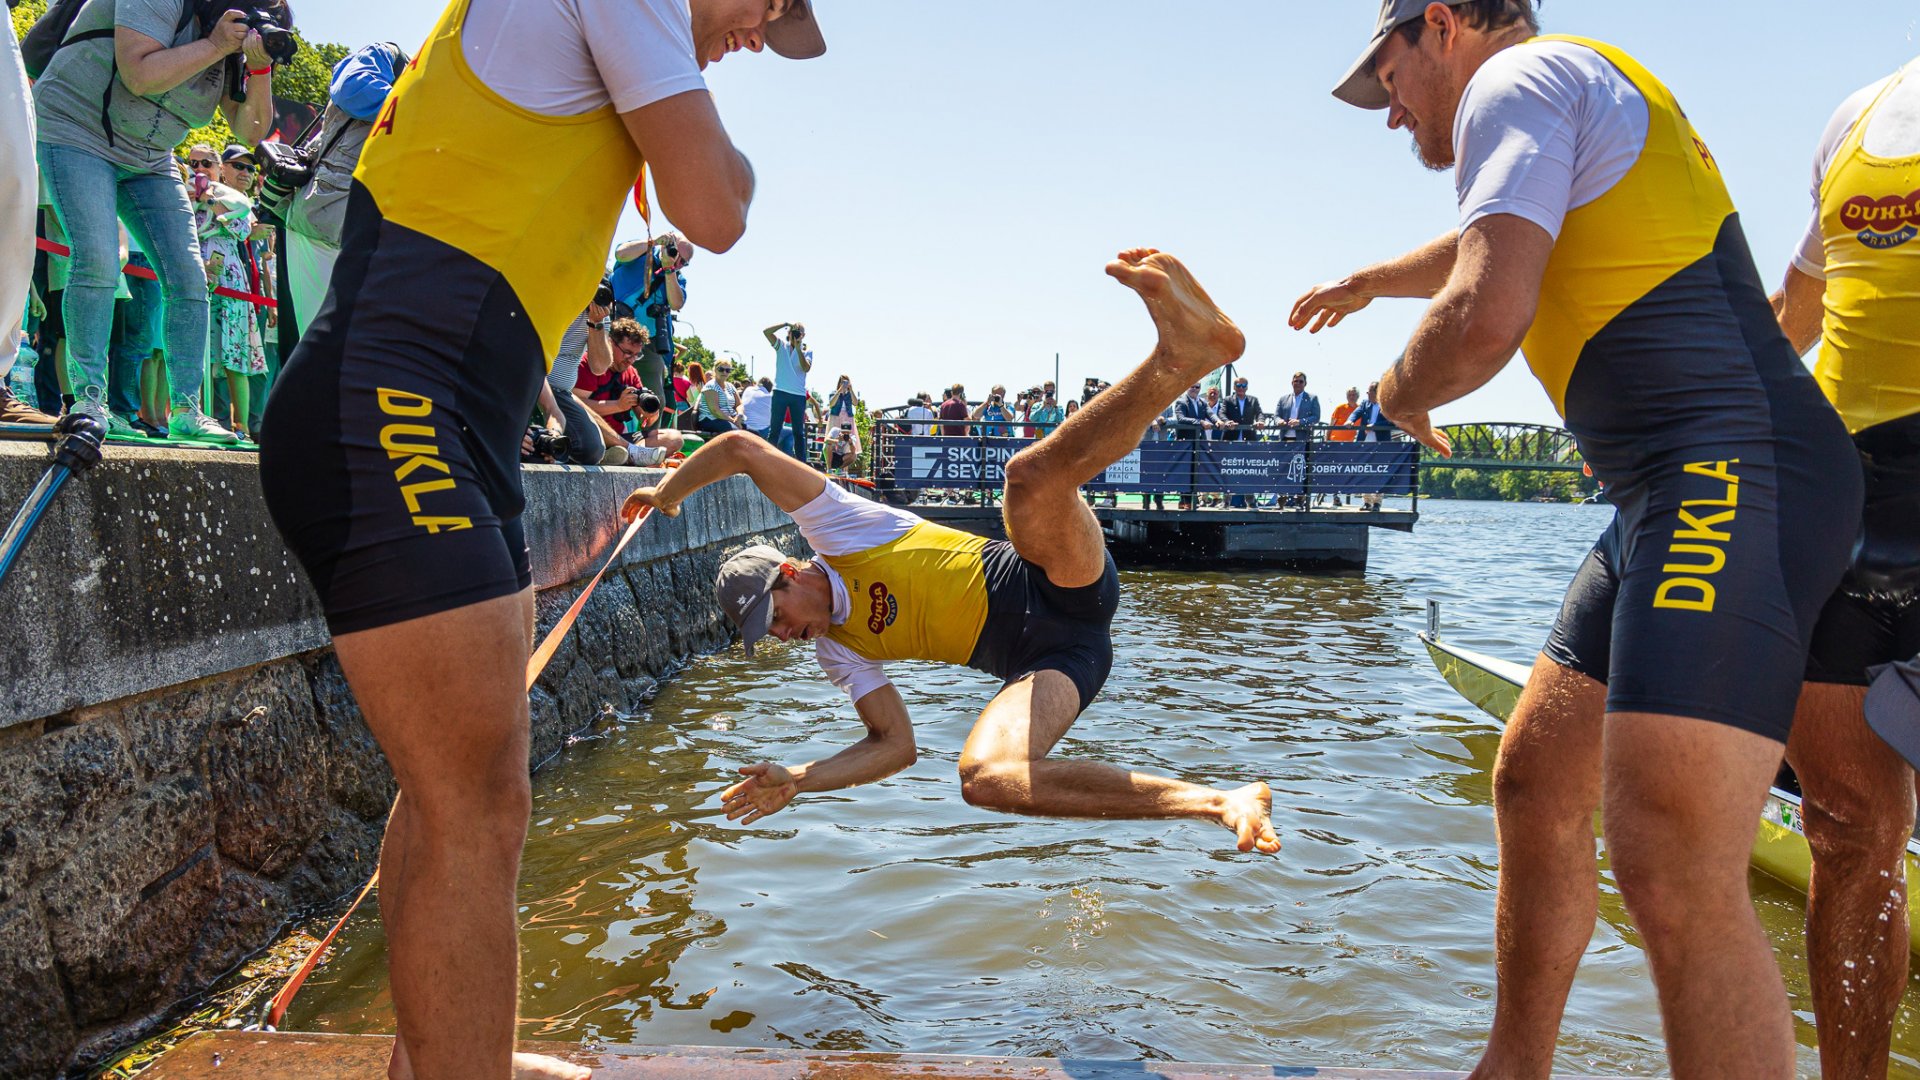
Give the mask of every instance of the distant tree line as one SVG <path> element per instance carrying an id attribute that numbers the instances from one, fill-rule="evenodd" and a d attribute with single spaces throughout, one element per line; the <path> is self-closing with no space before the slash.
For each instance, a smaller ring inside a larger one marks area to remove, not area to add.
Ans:
<path id="1" fill-rule="evenodd" d="M 1464 468 L 1440 468 L 1422 467 L 1420 477 L 1420 492 L 1432 497 L 1496 501 L 1534 501 L 1543 497 L 1555 501 L 1578 501 L 1599 488 L 1595 481 L 1581 473 L 1537 470 L 1488 470 Z"/>

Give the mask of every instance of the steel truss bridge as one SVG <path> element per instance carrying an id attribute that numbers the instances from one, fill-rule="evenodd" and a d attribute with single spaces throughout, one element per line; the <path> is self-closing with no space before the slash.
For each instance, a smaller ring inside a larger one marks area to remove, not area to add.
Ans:
<path id="1" fill-rule="evenodd" d="M 1442 428 L 1450 441 L 1453 457 L 1444 458 L 1430 450 L 1423 449 L 1420 465 L 1423 469 L 1466 468 L 1489 470 L 1513 470 L 1581 472 L 1584 462 L 1570 432 L 1560 427 L 1533 424 L 1496 422 L 1490 423 L 1447 425 Z"/>

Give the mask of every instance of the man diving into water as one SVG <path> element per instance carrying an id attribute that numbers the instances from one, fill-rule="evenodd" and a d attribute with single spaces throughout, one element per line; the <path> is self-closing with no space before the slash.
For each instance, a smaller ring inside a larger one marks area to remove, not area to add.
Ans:
<path id="1" fill-rule="evenodd" d="M 711 442 L 656 488 L 637 489 L 621 510 L 629 521 L 649 505 L 671 516 L 696 489 L 742 473 L 797 523 L 819 558 L 800 563 L 763 544 L 744 549 L 722 565 L 715 588 L 722 608 L 740 630 L 749 655 L 760 638 L 812 641 L 827 676 L 851 696 L 869 737 L 824 760 L 789 766 L 764 761 L 740 768 L 745 778 L 722 793 L 728 818 L 751 823 L 780 810 L 800 794 L 839 789 L 883 779 L 916 759 L 915 740 L 903 700 L 881 670 L 886 660 L 921 659 L 964 664 L 1006 680 L 978 720 L 958 760 L 963 796 L 969 804 L 1010 812 L 1066 817 L 1210 819 L 1235 832 L 1240 851 L 1278 852 L 1265 782 L 1224 791 L 1089 761 L 1051 759 L 1049 753 L 1101 688 L 1112 666 L 1111 622 L 1120 597 L 1117 574 L 1097 521 L 1077 490 L 1137 446 L 1144 430 L 1188 385 L 1242 354 L 1245 339 L 1176 258 L 1152 249 L 1133 249 L 1107 265 L 1107 273 L 1142 296 L 1159 334 L 1151 357 L 1046 438 L 1016 454 L 1006 465 L 1003 515 L 1007 541 L 989 541 L 844 492 L 812 469 L 747 432 L 726 433 Z"/>

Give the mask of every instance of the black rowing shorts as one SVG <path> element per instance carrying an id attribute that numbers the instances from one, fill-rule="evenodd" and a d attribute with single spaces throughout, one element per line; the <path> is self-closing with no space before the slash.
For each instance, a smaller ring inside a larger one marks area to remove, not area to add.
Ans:
<path id="1" fill-rule="evenodd" d="M 1009 541 L 992 541 L 981 554 L 988 593 L 988 615 L 967 666 L 998 676 L 1009 684 L 1040 670 L 1058 670 L 1072 680 L 1079 692 L 1081 712 L 1093 701 L 1111 672 L 1113 658 L 1111 627 L 1119 602 L 1118 572 L 1110 554 L 1105 555 L 1105 568 L 1099 581 L 1075 589 L 1055 586 L 1040 567 L 1021 558 Z"/>
<path id="2" fill-rule="evenodd" d="M 1806 670 L 1807 681 L 1866 686 L 1868 668 L 1909 659 L 1920 653 L 1920 414 L 1876 425 L 1853 436 L 1865 487 L 1864 510 L 1858 542 L 1843 579 L 1824 607 L 1815 630 Z"/>
<path id="3" fill-rule="evenodd" d="M 380 627 L 520 592 L 531 585 L 530 563 L 521 525 L 520 443 L 544 373 L 541 343 L 512 290 L 500 273 L 452 246 L 383 220 L 366 190 L 356 183 L 350 197 L 343 248 L 326 301 L 281 373 L 263 417 L 260 474 L 273 522 L 306 570 L 335 635 Z"/>
<path id="4" fill-rule="evenodd" d="M 1608 685 L 1606 709 L 1682 716 L 1722 723 L 1784 742 L 1790 730 L 1813 624 L 1845 567 L 1860 499 L 1857 472 L 1846 466 L 1844 430 L 1832 415 L 1807 417 L 1795 434 L 1778 441 L 1698 448 L 1691 454 L 1671 454 L 1607 489 L 1617 508 L 1616 518 L 1580 566 L 1543 652 L 1549 659 Z"/>

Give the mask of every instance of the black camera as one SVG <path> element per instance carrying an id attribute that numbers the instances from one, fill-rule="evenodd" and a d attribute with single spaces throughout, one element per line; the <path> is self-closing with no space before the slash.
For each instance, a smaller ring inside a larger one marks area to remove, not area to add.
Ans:
<path id="1" fill-rule="evenodd" d="M 298 50 L 298 43 L 289 29 L 280 26 L 273 21 L 273 16 L 262 10 L 256 9 L 247 13 L 245 20 L 247 26 L 261 35 L 263 49 L 272 61 L 283 66 L 291 62 Z"/>
<path id="2" fill-rule="evenodd" d="M 564 435 L 552 433 L 542 425 L 530 425 L 528 429 L 528 437 L 531 448 L 531 455 L 523 455 L 523 460 L 561 462 L 569 458 L 571 449 L 569 439 Z"/>
<path id="3" fill-rule="evenodd" d="M 670 239 L 663 244 L 663 249 L 668 260 L 677 260 L 678 256 L 677 241 Z"/>
<path id="4" fill-rule="evenodd" d="M 636 406 L 642 414 L 650 415 L 660 412 L 662 408 L 662 404 L 659 398 L 649 390 L 642 390 L 638 396 Z"/>
<path id="5" fill-rule="evenodd" d="M 597 288 L 593 301 L 594 305 L 609 309 L 613 307 L 615 300 L 615 295 L 610 280 L 603 278 Z"/>
<path id="6" fill-rule="evenodd" d="M 284 211 L 294 193 L 311 182 L 319 148 L 312 143 L 300 147 L 277 141 L 259 143 L 254 150 L 262 179 L 262 192 L 256 208 L 274 224 L 284 224 Z"/>

